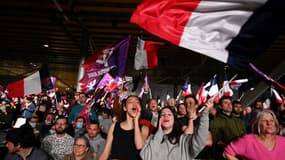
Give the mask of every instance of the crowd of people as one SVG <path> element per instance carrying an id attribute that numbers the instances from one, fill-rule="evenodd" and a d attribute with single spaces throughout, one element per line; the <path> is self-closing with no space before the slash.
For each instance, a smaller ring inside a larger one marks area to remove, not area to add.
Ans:
<path id="1" fill-rule="evenodd" d="M 147 87 L 141 96 L 130 95 L 124 99 L 117 99 L 112 108 L 106 105 L 103 100 L 94 100 L 91 94 L 81 92 L 58 94 L 51 96 L 44 94 L 13 98 L 8 98 L 5 93 L 1 91 L 0 124 L 1 156 L 5 160 L 16 160 L 20 159 L 29 160 L 47 159 L 56 160 L 152 160 L 166 160 L 215 159 L 219 160 L 226 159 L 285 159 L 285 154 L 281 151 L 285 146 L 285 109 L 283 104 L 271 109 L 263 109 L 261 101 L 257 101 L 251 106 L 244 106 L 238 101 L 226 96 L 220 98 L 217 104 L 211 97 L 200 106 L 194 95 L 183 96 L 178 103 L 173 97 L 169 98 L 165 106 L 161 106 L 156 98 L 151 98 Z M 26 120 L 19 127 L 17 125 L 19 118 Z"/>

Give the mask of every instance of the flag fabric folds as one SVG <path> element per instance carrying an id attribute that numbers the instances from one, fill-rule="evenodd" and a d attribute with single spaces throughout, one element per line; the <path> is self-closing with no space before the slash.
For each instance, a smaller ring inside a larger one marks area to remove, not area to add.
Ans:
<path id="1" fill-rule="evenodd" d="M 108 85 L 106 85 L 105 90 L 105 91 L 110 92 L 114 91 L 116 89 L 122 84 L 123 84 L 123 81 L 121 77 L 116 77 L 116 78 L 110 81 Z"/>
<path id="2" fill-rule="evenodd" d="M 138 37 L 138 40 L 136 48 L 135 58 L 134 67 L 136 70 L 145 69 L 151 69 L 155 68 L 158 64 L 158 58 L 157 54 L 158 50 L 163 43 L 151 41 L 145 41 Z"/>
<path id="3" fill-rule="evenodd" d="M 275 97 L 275 101 L 280 104 L 284 104 L 284 101 L 283 100 L 277 91 L 273 88 L 271 88 L 271 92 L 273 93 Z"/>
<path id="4" fill-rule="evenodd" d="M 191 95 L 192 94 L 191 85 L 189 81 L 186 81 L 183 86 L 182 89 L 182 91 L 181 96 L 184 97 L 188 95 Z"/>
<path id="5" fill-rule="evenodd" d="M 208 89 L 208 94 L 210 97 L 217 96 L 219 92 L 218 84 L 217 83 L 216 76 L 215 74 L 214 79 L 213 77 L 210 81 L 210 86 L 206 88 Z"/>
<path id="6" fill-rule="evenodd" d="M 82 64 L 82 65 L 85 70 L 85 72 L 83 78 L 79 81 L 82 83 L 87 83 L 97 78 L 107 73 L 114 68 L 116 68 L 116 76 L 123 77 L 124 77 L 125 73 L 125 69 L 127 60 L 129 45 L 131 37 L 132 36 L 128 36 L 128 37 L 108 47 L 107 47 L 96 53 L 87 58 L 84 64 Z"/>
<path id="7" fill-rule="evenodd" d="M 221 97 L 224 96 L 231 96 L 229 97 L 233 96 L 233 91 L 230 87 L 228 79 L 226 72 L 224 78 L 222 89 L 221 93 L 222 91 Z"/>
<path id="8" fill-rule="evenodd" d="M 113 77 L 108 73 L 106 73 L 100 81 L 97 86 L 97 88 L 102 89 L 110 83 L 113 79 Z"/>
<path id="9" fill-rule="evenodd" d="M 196 96 L 195 96 L 197 100 L 199 105 L 200 105 L 206 100 L 206 96 L 204 86 L 204 84 L 202 84 L 198 89 L 196 93 Z"/>
<path id="10" fill-rule="evenodd" d="M 236 68 L 248 67 L 248 63 L 265 50 L 270 44 L 285 28 L 284 16 L 284 11 L 285 1 L 281 0 L 229 0 L 225 1 L 217 0 L 208 1 L 204 0 L 193 0 L 183 1 L 171 0 L 143 0 L 136 9 L 131 17 L 130 21 L 138 25 L 142 28 L 151 33 L 174 44 L 194 51 L 210 57 L 222 62 L 230 64 Z"/>
<path id="11" fill-rule="evenodd" d="M 36 94 L 41 93 L 42 89 L 41 86 L 41 82 L 39 70 L 31 75 L 21 80 L 11 83 L 6 86 L 6 88 L 8 92 L 8 96 L 11 97 L 20 97 L 32 94 Z"/>

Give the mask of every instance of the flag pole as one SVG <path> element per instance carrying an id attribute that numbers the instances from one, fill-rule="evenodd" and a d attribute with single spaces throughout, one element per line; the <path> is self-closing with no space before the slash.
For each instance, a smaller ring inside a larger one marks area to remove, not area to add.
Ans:
<path id="1" fill-rule="evenodd" d="M 183 91 L 180 87 L 180 90 L 176 98 L 176 103 L 178 101 Z M 188 83 L 189 81 L 189 77 L 187 77 L 186 80 L 185 84 L 187 82 Z M 184 85 L 184 84 L 183 83 L 183 85 Z M 188 84 L 187 84 L 187 85 L 188 85 Z"/>
<path id="2" fill-rule="evenodd" d="M 89 38 L 88 31 L 85 29 L 83 29 L 82 34 L 82 46 L 81 51 L 80 51 L 82 56 L 80 61 L 78 69 L 77 84 L 77 92 L 79 92 L 81 87 L 80 86 L 80 81 L 84 74 L 84 68 L 82 67 L 82 63 L 83 64 L 85 60 L 88 55 L 89 42 Z"/>

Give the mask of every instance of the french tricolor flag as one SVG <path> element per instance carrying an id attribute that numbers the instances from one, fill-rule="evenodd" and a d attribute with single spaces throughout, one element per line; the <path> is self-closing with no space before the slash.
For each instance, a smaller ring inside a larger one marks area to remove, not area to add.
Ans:
<path id="1" fill-rule="evenodd" d="M 229 97 L 233 96 L 233 92 L 231 88 L 230 87 L 227 75 L 225 72 L 224 79 L 222 90 L 223 95 L 221 96 L 231 96 Z"/>
<path id="2" fill-rule="evenodd" d="M 248 67 L 249 62 L 253 60 L 268 47 L 271 43 L 285 28 L 284 13 L 285 0 L 229 0 L 225 1 L 219 0 L 168 0 L 143 0 L 134 12 L 130 20 L 131 22 L 136 24 L 147 31 L 178 46 L 186 48 L 210 57 L 222 62 L 230 64 L 236 68 Z"/>
<path id="3" fill-rule="evenodd" d="M 32 94 L 37 94 L 42 92 L 41 83 L 40 75 L 39 70 L 31 75 L 21 80 L 11 83 L 6 86 L 6 88 L 8 92 L 8 97 L 19 97 L 26 96 Z"/>
<path id="4" fill-rule="evenodd" d="M 182 88 L 182 91 L 181 96 L 184 97 L 188 95 L 191 95 L 192 93 L 191 86 L 190 82 L 186 81 Z"/>
<path id="5" fill-rule="evenodd" d="M 145 69 L 151 69 L 155 68 L 158 64 L 158 57 L 157 55 L 159 48 L 164 44 L 160 42 L 149 41 L 145 41 L 138 37 L 138 40 L 136 50 L 134 67 L 136 70 Z"/>

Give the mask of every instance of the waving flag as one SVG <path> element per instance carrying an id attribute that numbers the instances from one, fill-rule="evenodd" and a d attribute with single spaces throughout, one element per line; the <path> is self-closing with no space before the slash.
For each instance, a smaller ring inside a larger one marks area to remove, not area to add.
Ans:
<path id="1" fill-rule="evenodd" d="M 85 83 L 81 84 L 80 89 L 80 91 L 84 92 L 88 92 L 94 89 L 95 86 L 97 82 L 97 79 L 96 79 L 89 81 L 86 85 Z"/>
<path id="2" fill-rule="evenodd" d="M 108 73 L 106 73 L 102 78 L 99 83 L 98 82 L 97 88 L 102 89 L 110 83 L 113 79 L 113 77 Z"/>
<path id="3" fill-rule="evenodd" d="M 116 77 L 116 78 L 110 81 L 108 85 L 106 85 L 105 90 L 105 91 L 110 92 L 114 91 L 116 89 L 122 84 L 123 84 L 123 81 L 121 77 Z"/>
<path id="4" fill-rule="evenodd" d="M 128 55 L 129 44 L 130 42 L 131 36 L 128 36 L 128 37 L 117 43 L 105 48 L 89 57 L 82 66 L 85 68 L 85 73 L 83 77 L 80 81 L 82 83 L 87 83 L 97 78 L 97 77 L 109 72 L 111 69 L 116 68 L 117 72 L 117 76 L 122 77 L 124 77 L 125 73 L 125 69 Z"/>
<path id="5" fill-rule="evenodd" d="M 20 97 L 32 94 L 36 94 L 41 93 L 42 90 L 41 85 L 41 81 L 39 71 L 37 71 L 31 75 L 21 80 L 8 84 L 6 88 L 8 92 L 8 97 Z"/>
<path id="6" fill-rule="evenodd" d="M 198 100 L 198 104 L 201 105 L 206 99 L 206 94 L 204 93 L 205 91 L 203 84 L 204 85 L 203 83 L 199 88 L 196 93 L 196 99 Z"/>
<path id="7" fill-rule="evenodd" d="M 182 91 L 181 96 L 184 97 L 188 95 L 191 95 L 192 94 L 191 85 L 189 81 L 186 81 L 182 88 Z"/>
<path id="8" fill-rule="evenodd" d="M 271 88 L 271 92 L 274 94 L 276 102 L 282 104 L 284 104 L 284 101 L 279 94 L 274 88 Z"/>
<path id="9" fill-rule="evenodd" d="M 178 46 L 186 48 L 218 60 L 222 62 L 230 64 L 236 68 L 240 68 L 247 67 L 249 62 L 265 50 L 275 38 L 278 35 L 284 30 L 285 26 L 284 16 L 285 0 L 226 0 L 228 1 L 214 0 L 209 1 L 205 0 L 143 0 L 133 13 L 130 21 L 138 25 L 147 31 Z"/>
<path id="10" fill-rule="evenodd" d="M 228 79 L 226 72 L 225 73 L 224 80 L 222 88 L 223 88 L 222 92 L 221 97 L 224 96 L 231 96 L 229 97 L 233 96 L 233 92 L 231 88 L 230 87 Z"/>
<path id="11" fill-rule="evenodd" d="M 135 58 L 134 67 L 136 70 L 145 69 L 151 69 L 155 68 L 158 64 L 158 57 L 157 55 L 158 49 L 164 44 L 160 42 L 149 41 L 145 41 L 138 37 L 138 40 L 136 50 Z"/>
<path id="12" fill-rule="evenodd" d="M 213 76 L 215 77 L 211 79 L 210 82 L 210 86 L 206 88 L 208 88 L 208 94 L 211 98 L 213 96 L 217 96 L 217 95 L 219 92 L 218 84 L 217 83 L 216 76 Z"/>

